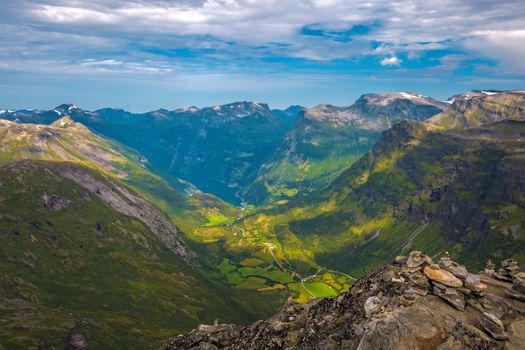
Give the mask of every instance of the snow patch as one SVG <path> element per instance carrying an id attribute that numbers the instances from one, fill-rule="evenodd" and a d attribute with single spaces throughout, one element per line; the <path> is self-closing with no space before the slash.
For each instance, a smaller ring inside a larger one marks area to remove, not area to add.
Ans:
<path id="1" fill-rule="evenodd" d="M 410 99 L 416 98 L 418 96 L 414 96 L 414 95 L 403 92 L 401 92 L 400 95 L 405 98 Z"/>
<path id="2" fill-rule="evenodd" d="M 71 105 L 70 107 L 69 105 L 68 111 L 75 110 L 73 109 L 77 109 L 79 108 L 75 105 Z"/>
<path id="3" fill-rule="evenodd" d="M 483 91 L 480 92 L 486 95 L 490 95 L 488 96 L 492 95 L 496 95 L 500 93 L 499 92 Z"/>
<path id="4" fill-rule="evenodd" d="M 219 111 L 221 110 L 221 106 L 217 105 L 218 106 L 213 107 L 213 110 L 218 111 Z"/>
<path id="5" fill-rule="evenodd" d="M 417 99 L 426 98 L 426 96 L 419 94 L 416 95 L 404 92 L 401 92 L 400 95 L 405 98 L 408 99 Z"/>
<path id="6" fill-rule="evenodd" d="M 177 109 L 176 112 L 189 112 L 194 113 L 198 111 L 199 109 L 197 107 L 193 106 L 189 107 L 185 107 Z"/>
<path id="7" fill-rule="evenodd" d="M 55 109 L 54 112 L 60 116 L 63 114 L 59 111 Z"/>

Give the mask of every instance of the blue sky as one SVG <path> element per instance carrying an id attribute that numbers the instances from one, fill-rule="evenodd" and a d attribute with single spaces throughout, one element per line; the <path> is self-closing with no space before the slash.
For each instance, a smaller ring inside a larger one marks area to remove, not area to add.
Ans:
<path id="1" fill-rule="evenodd" d="M 363 93 L 387 91 L 413 91 L 442 99 L 459 92 L 472 89 L 525 89 L 525 6 L 523 1 L 452 0 L 428 1 L 260 0 L 92 0 L 88 1 L 70 0 L 0 0 L 0 108 L 50 108 L 68 101 L 88 110 L 109 106 L 139 111 L 195 105 L 200 107 L 241 100 L 263 101 L 276 108 L 294 104 L 312 106 L 319 103 L 349 105 Z"/>

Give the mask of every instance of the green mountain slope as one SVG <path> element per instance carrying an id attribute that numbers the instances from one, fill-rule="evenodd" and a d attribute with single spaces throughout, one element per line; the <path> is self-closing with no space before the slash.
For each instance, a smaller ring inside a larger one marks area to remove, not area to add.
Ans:
<path id="1" fill-rule="evenodd" d="M 250 203 L 270 202 L 274 200 L 288 199 L 298 195 L 303 196 L 321 189 L 335 179 L 340 173 L 373 147 L 381 132 L 400 120 L 424 120 L 448 108 L 447 104 L 413 93 L 400 93 L 365 94 L 351 107 L 337 107 L 329 105 L 319 105 L 300 114 L 295 123 L 293 128 L 285 137 L 270 159 L 259 169 L 256 180 L 240 193 Z"/>
<path id="2" fill-rule="evenodd" d="M 179 245 L 177 229 L 162 212 L 143 200 L 137 193 L 96 170 L 73 162 L 29 161 L 0 161 L 0 257 L 2 261 L 0 276 L 0 347 L 8 349 L 23 348 L 65 348 L 69 342 L 79 337 L 95 348 L 145 348 L 159 342 L 169 334 L 189 329 L 206 320 L 210 322 L 217 318 L 246 322 L 260 317 L 268 311 L 279 306 L 282 298 L 228 288 L 219 282 L 219 277 L 197 269 L 197 256 Z"/>
<path id="3" fill-rule="evenodd" d="M 7 121 L 0 121 L 0 134 L 3 140 L 0 150 L 0 159 L 37 159 L 59 161 L 67 160 L 86 165 L 129 186 L 135 191 L 165 212 L 181 231 L 181 235 L 198 255 L 198 262 L 221 274 L 223 281 L 234 285 L 240 289 L 260 290 L 265 292 L 280 291 L 293 294 L 299 301 L 326 294 L 306 289 L 301 284 L 301 277 L 294 272 L 291 266 L 280 260 L 278 251 L 273 252 L 272 240 L 257 234 L 251 237 L 242 234 L 242 230 L 233 223 L 248 212 L 232 206 L 211 195 L 203 193 L 185 183 L 179 183 L 178 189 L 173 188 L 146 168 L 149 163 L 143 157 L 124 147 L 94 134 L 81 124 L 68 117 L 64 117 L 50 126 L 30 124 L 18 124 Z M 326 276 L 313 277 L 307 280 L 313 284 L 312 288 L 320 286 L 332 293 L 348 289 L 349 280 L 342 275 L 326 271 Z"/>
<path id="4" fill-rule="evenodd" d="M 352 242 L 346 250 L 323 255 L 319 262 L 347 269 L 365 261 L 375 262 L 411 248 L 427 249 L 436 254 L 448 249 L 462 261 L 468 264 L 470 259 L 500 258 L 504 255 L 513 254 L 518 260 L 523 260 L 525 249 L 525 230 L 520 221 L 525 209 L 522 199 L 525 181 L 521 176 L 525 167 L 522 154 L 525 145 L 520 135 L 525 131 L 525 123 L 505 121 L 478 129 L 454 132 L 445 132 L 427 125 L 403 123 L 386 132 L 371 152 L 346 172 L 329 188 L 330 198 L 340 210 L 327 214 L 334 225 L 342 225 L 343 231 L 355 229 L 355 226 L 375 222 L 357 243 Z M 352 217 L 348 225 L 336 218 L 343 216 Z M 298 221 L 296 227 L 306 224 Z"/>
<path id="5" fill-rule="evenodd" d="M 168 334 L 189 329 L 206 319 L 223 318 L 245 322 L 259 318 L 280 306 L 285 295 L 278 290 L 261 293 L 227 287 L 222 276 L 214 267 L 220 255 L 217 251 L 202 256 L 202 246 L 190 240 L 191 249 L 180 238 L 189 236 L 179 230 L 188 230 L 190 236 L 195 227 L 204 226 L 217 217 L 234 216 L 238 210 L 214 197 L 200 192 L 188 184 L 180 182 L 177 190 L 147 170 L 145 159 L 131 150 L 93 134 L 85 126 L 64 117 L 50 126 L 14 123 L 0 119 L 0 231 L 2 268 L 0 282 L 2 319 L 4 323 L 1 345 L 8 348 L 26 348 L 40 345 L 62 347 L 70 333 L 80 333 L 94 346 L 103 348 L 146 347 Z"/>
<path id="6" fill-rule="evenodd" d="M 421 249 L 437 255 L 448 249 L 459 260 L 468 265 L 473 261 L 483 261 L 489 257 L 499 259 L 510 254 L 522 262 L 525 256 L 525 228 L 523 224 L 525 179 L 521 176 L 525 171 L 523 160 L 525 124 L 515 120 L 521 109 L 520 103 L 508 106 L 508 94 L 501 94 L 501 100 L 491 95 L 490 101 L 496 109 L 501 109 L 500 122 L 464 129 L 449 129 L 425 123 L 406 121 L 396 125 L 383 133 L 373 149 L 341 174 L 327 187 L 306 197 L 262 207 L 246 216 L 239 223 L 247 234 L 264 231 L 267 239 L 273 238 L 283 257 L 292 265 L 307 271 L 314 269 L 317 264 L 355 275 L 359 275 L 410 249 Z M 465 115 L 471 114 L 471 109 L 465 109 Z"/>
<path id="7" fill-rule="evenodd" d="M 167 213 L 183 231 L 191 232 L 193 227 L 206 224 L 215 215 L 234 215 L 238 210 L 234 207 L 211 195 L 203 193 L 190 184 L 179 179 L 169 178 L 169 182 L 152 173 L 149 169 L 151 165 L 149 161 L 135 151 L 93 133 L 82 124 L 75 122 L 70 117 L 63 117 L 51 125 L 29 124 L 19 124 L 0 119 L 0 159 L 10 160 L 31 159 L 71 161 L 79 162 L 114 176 L 132 187 Z"/>

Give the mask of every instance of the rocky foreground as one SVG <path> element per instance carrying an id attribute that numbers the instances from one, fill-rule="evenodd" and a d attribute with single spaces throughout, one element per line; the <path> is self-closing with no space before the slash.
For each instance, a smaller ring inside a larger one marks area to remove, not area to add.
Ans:
<path id="1" fill-rule="evenodd" d="M 190 332 L 170 340 L 165 349 L 380 349 L 525 349 L 525 272 L 520 272 L 516 261 L 511 259 L 503 261 L 499 270 L 495 271 L 495 266 L 490 260 L 484 272 L 477 274 L 471 273 L 463 266 L 451 260 L 447 253 L 436 264 L 428 257 L 416 251 L 411 253 L 409 257 L 397 257 L 392 263 L 362 278 L 347 292 L 335 297 L 319 299 L 303 305 L 288 302 L 282 311 L 271 318 L 245 327 L 228 324 L 202 325 Z"/>

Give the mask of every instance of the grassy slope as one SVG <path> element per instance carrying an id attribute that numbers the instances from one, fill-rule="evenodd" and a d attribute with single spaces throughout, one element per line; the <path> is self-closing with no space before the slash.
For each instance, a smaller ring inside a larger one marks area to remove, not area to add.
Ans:
<path id="1" fill-rule="evenodd" d="M 133 151 L 99 137 L 79 124 L 73 124 L 70 120 L 64 119 L 64 126 L 59 122 L 52 126 L 30 125 L 20 125 L 4 122 L 0 130 L 2 141 L 0 145 L 0 159 L 4 161 L 22 159 L 38 159 L 50 162 L 65 160 L 90 168 L 94 172 L 103 174 L 128 185 L 165 211 L 180 228 L 189 233 L 188 237 L 193 237 L 191 233 L 196 227 L 205 226 L 214 221 L 216 217 L 235 216 L 238 210 L 212 196 L 197 192 L 189 185 L 182 183 L 177 191 L 158 177 L 147 170 L 141 163 L 142 158 Z M 205 264 L 215 264 L 220 253 L 215 246 L 205 250 L 200 243 L 188 241 L 196 251 L 213 254 L 200 256 Z M 264 295 L 255 295 L 244 291 L 245 295 L 239 294 L 239 300 L 252 300 L 254 304 L 272 305 Z M 254 308 L 249 311 L 249 306 L 245 311 L 248 318 L 261 317 L 268 308 Z M 210 318 L 229 314 L 230 312 L 219 307 L 214 311 L 211 305 Z M 209 287 L 217 290 L 217 294 L 232 295 L 239 292 L 214 286 Z M 190 323 L 183 321 L 177 330 L 186 330 L 191 322 L 193 327 L 198 320 L 194 316 Z M 273 297 L 277 309 L 280 298 Z M 198 317 L 204 321 L 207 316 L 203 314 Z M 147 274 L 147 267 L 139 273 Z M 202 285 L 196 290 L 208 288 Z M 23 201 L 17 207 L 23 208 Z M 201 310 L 208 308 L 203 304 Z M 46 186 L 53 186 L 50 181 Z M 244 310 L 240 305 L 238 310 Z M 219 279 L 220 275 L 213 277 Z M 122 249 L 115 246 L 116 250 Z"/>
<path id="2" fill-rule="evenodd" d="M 244 192 L 248 201 L 263 202 L 272 202 L 297 196 L 303 196 L 321 189 L 327 185 L 371 148 L 379 136 L 379 132 L 371 130 L 363 130 L 351 125 L 342 125 L 335 123 L 306 120 L 300 117 L 294 128 L 285 138 L 270 160 L 265 163 L 258 172 L 257 179 Z"/>
<path id="3" fill-rule="evenodd" d="M 195 227 L 206 224 L 214 220 L 216 216 L 228 217 L 237 215 L 238 210 L 234 207 L 213 196 L 199 192 L 190 185 L 183 182 L 172 180 L 180 185 L 175 188 L 159 177 L 148 170 L 146 160 L 134 151 L 110 140 L 101 137 L 91 132 L 81 124 L 75 123 L 67 117 L 56 122 L 52 126 L 23 124 L 16 124 L 0 120 L 0 159 L 9 160 L 25 159 L 58 160 L 74 161 L 88 166 L 115 177 L 129 185 L 168 214 L 181 230 L 185 232 L 191 232 Z"/>
<path id="4" fill-rule="evenodd" d="M 0 202 L 0 255 L 3 261 L 0 276 L 0 320 L 0 348 L 29 348 L 39 346 L 60 346 L 70 332 L 81 332 L 93 346 L 100 348 L 145 348 L 174 333 L 185 331 L 202 322 L 211 322 L 215 318 L 243 323 L 262 317 L 279 307 L 282 301 L 278 294 L 263 294 L 229 288 L 218 282 L 220 277 L 190 267 L 168 249 L 138 220 L 121 214 L 110 208 L 96 196 L 63 176 L 62 167 L 75 165 L 54 162 L 30 161 L 17 162 L 1 161 L 0 166 L 1 197 Z M 58 210 L 44 206 L 43 193 L 72 201 L 68 206 Z M 96 170 L 80 167 L 84 171 L 103 180 Z"/>
<path id="5" fill-rule="evenodd" d="M 523 262 L 525 230 L 520 220 L 525 214 L 525 180 L 522 176 L 525 165 L 521 156 L 524 146 L 520 133 L 525 131 L 525 124 L 517 122 L 508 122 L 466 131 L 451 132 L 429 125 L 411 122 L 398 125 L 384 134 L 373 150 L 340 176 L 324 193 L 280 206 L 276 205 L 261 209 L 244 218 L 242 224 L 245 232 L 265 230 L 267 239 L 274 239 L 281 248 L 284 260 L 305 269 L 314 268 L 312 262 L 357 275 L 411 249 L 420 249 L 437 256 L 447 249 L 456 257 L 468 264 L 474 257 L 476 262 L 491 257 L 499 261 L 511 255 Z"/>

